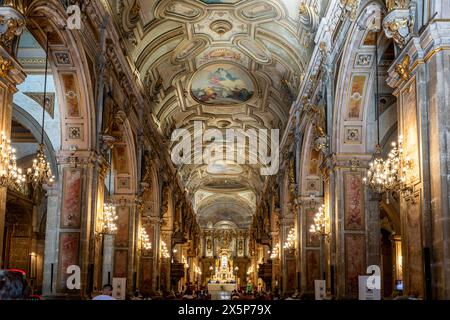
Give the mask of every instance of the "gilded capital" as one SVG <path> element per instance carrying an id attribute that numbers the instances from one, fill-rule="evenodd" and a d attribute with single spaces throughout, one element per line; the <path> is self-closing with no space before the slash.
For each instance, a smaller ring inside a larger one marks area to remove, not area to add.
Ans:
<path id="1" fill-rule="evenodd" d="M 4 47 L 11 55 L 14 55 L 16 49 L 16 45 L 20 36 L 25 28 L 25 20 L 21 13 L 12 7 L 0 7 L 0 45 Z"/>

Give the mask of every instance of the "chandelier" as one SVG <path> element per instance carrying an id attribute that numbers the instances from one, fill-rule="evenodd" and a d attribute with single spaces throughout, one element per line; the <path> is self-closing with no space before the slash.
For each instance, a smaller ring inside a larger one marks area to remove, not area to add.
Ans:
<path id="1" fill-rule="evenodd" d="M 102 233 L 105 234 L 115 234 L 117 231 L 117 224 L 116 224 L 118 217 L 116 213 L 116 207 L 111 203 L 105 203 L 103 207 L 103 218 Z"/>
<path id="2" fill-rule="evenodd" d="M 296 237 L 295 236 L 295 232 L 294 228 L 291 228 L 289 232 L 285 243 L 284 244 L 284 249 L 288 249 L 290 250 L 294 249 L 295 245 L 295 241 Z"/>
<path id="3" fill-rule="evenodd" d="M 170 255 L 168 250 L 167 247 L 166 243 L 163 241 L 161 241 L 161 254 L 162 258 L 166 258 L 164 259 L 170 258 Z"/>
<path id="4" fill-rule="evenodd" d="M 323 206 L 320 206 L 314 217 L 314 222 L 310 227 L 310 233 L 314 236 L 326 237 L 326 238 L 330 235 L 327 231 L 327 229 L 329 224 L 329 220 L 325 213 L 325 205 L 321 205 Z"/>
<path id="5" fill-rule="evenodd" d="M 55 178 L 52 173 L 51 169 L 50 164 L 46 159 L 44 150 L 45 148 L 44 144 L 40 143 L 37 152 L 36 157 L 33 161 L 32 168 L 27 169 L 27 174 L 34 188 L 37 189 L 41 186 L 46 184 L 50 185 L 54 182 Z"/>
<path id="6" fill-rule="evenodd" d="M 28 177 L 32 184 L 35 190 L 41 188 L 42 185 L 51 185 L 54 181 L 55 178 L 52 173 L 50 165 L 46 159 L 45 152 L 45 146 L 43 142 L 44 135 L 45 119 L 46 108 L 49 102 L 46 96 L 47 83 L 48 63 L 49 40 L 48 33 L 46 36 L 46 59 L 44 80 L 43 109 L 42 115 L 41 132 L 41 140 L 37 152 L 36 157 L 33 161 L 32 167 L 27 170 Z"/>
<path id="7" fill-rule="evenodd" d="M 376 151 L 371 162 L 369 164 L 369 168 L 366 177 L 363 178 L 363 182 L 368 185 L 373 189 L 380 193 L 385 192 L 387 185 L 387 176 L 385 160 L 381 156 L 381 149 L 380 145 L 376 145 Z"/>
<path id="8" fill-rule="evenodd" d="M 0 187 L 4 187 L 13 189 L 20 190 L 26 180 L 25 176 L 22 173 L 22 169 L 17 167 L 15 154 L 16 150 L 11 146 L 11 141 L 7 139 L 5 133 L 1 131 L 0 157 L 1 166 L 0 171 Z"/>
<path id="9" fill-rule="evenodd" d="M 144 227 L 143 229 L 141 226 L 140 235 L 141 246 L 143 250 L 148 251 L 152 249 L 152 244 L 146 231 Z"/>
<path id="10" fill-rule="evenodd" d="M 272 251 L 270 253 L 270 259 L 275 259 L 279 257 L 279 253 L 280 245 L 278 242 L 272 249 Z"/>

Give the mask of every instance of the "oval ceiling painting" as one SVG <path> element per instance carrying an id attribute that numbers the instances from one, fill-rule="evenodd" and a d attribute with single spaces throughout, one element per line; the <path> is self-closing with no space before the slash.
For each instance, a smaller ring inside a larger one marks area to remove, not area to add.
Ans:
<path id="1" fill-rule="evenodd" d="M 223 105 L 240 104 L 245 102 L 252 98 L 254 91 L 254 83 L 248 73 L 236 65 L 230 64 L 223 63 L 219 64 L 209 65 L 199 70 L 193 77 L 191 84 L 191 92 L 193 97 L 199 102 L 205 104 Z"/>

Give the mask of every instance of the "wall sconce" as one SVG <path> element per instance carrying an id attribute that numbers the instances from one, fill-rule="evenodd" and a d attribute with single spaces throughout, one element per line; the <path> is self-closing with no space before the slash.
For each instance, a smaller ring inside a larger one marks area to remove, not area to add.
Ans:
<path id="1" fill-rule="evenodd" d="M 316 236 L 323 237 L 327 239 L 329 238 L 329 232 L 327 232 L 327 231 L 329 224 L 329 220 L 326 214 L 325 213 L 325 205 L 322 205 L 317 212 L 314 217 L 314 223 L 310 226 L 310 230 L 309 230 L 312 236 Z"/>
<path id="2" fill-rule="evenodd" d="M 272 251 L 270 253 L 270 259 L 274 259 L 279 258 L 279 253 L 280 245 L 278 242 L 272 249 Z"/>
<path id="3" fill-rule="evenodd" d="M 283 248 L 286 249 L 290 250 L 294 250 L 295 248 L 295 242 L 296 238 L 295 233 L 295 229 L 293 228 L 291 228 L 289 232 L 285 243 L 284 244 Z"/>
<path id="4" fill-rule="evenodd" d="M 170 258 L 170 254 L 167 248 L 167 246 L 165 242 L 163 241 L 161 241 L 161 258 L 167 259 Z"/>
<path id="5" fill-rule="evenodd" d="M 152 244 L 146 231 L 145 228 L 141 227 L 140 232 L 141 249 L 144 253 L 148 253 L 152 248 Z"/>

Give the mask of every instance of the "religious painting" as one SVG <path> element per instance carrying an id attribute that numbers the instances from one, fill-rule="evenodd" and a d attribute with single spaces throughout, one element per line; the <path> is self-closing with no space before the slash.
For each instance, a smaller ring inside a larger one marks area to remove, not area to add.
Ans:
<path id="1" fill-rule="evenodd" d="M 60 224 L 62 228 L 69 228 L 76 229 L 81 227 L 81 210 L 82 180 L 82 170 L 73 168 L 64 168 L 63 175 L 63 196 L 62 201 L 61 220 Z"/>
<path id="2" fill-rule="evenodd" d="M 420 199 L 415 199 L 417 202 L 408 201 L 406 204 L 407 208 L 406 213 L 406 222 L 407 226 L 405 229 L 407 234 L 406 237 L 408 250 L 406 250 L 406 260 L 404 264 L 408 266 L 408 283 L 407 285 L 412 295 L 423 296 L 424 281 L 423 274 L 424 276 L 423 267 L 423 258 L 422 243 L 421 210 Z"/>
<path id="3" fill-rule="evenodd" d="M 402 123 L 403 141 L 404 159 L 408 158 L 412 160 L 412 165 L 411 169 L 406 176 L 406 183 L 412 183 L 419 179 L 419 156 L 418 125 L 417 120 L 416 97 L 416 92 L 415 81 L 409 82 L 409 84 L 401 94 L 402 104 Z"/>
<path id="4" fill-rule="evenodd" d="M 198 102 L 208 104 L 228 105 L 244 103 L 245 102 L 252 98 L 254 91 L 254 84 L 249 74 L 242 69 L 235 65 L 222 63 L 224 64 L 215 64 L 207 66 L 199 70 L 193 77 L 191 87 L 191 91 L 193 96 Z"/>
<path id="5" fill-rule="evenodd" d="M 126 247 L 128 246 L 129 234 L 129 211 L 130 211 L 129 207 L 118 207 L 117 210 L 117 232 L 115 238 L 115 246 L 118 247 Z"/>
<path id="6" fill-rule="evenodd" d="M 59 236 L 59 273 L 58 289 L 64 292 L 67 288 L 67 278 L 71 275 L 67 273 L 67 268 L 72 265 L 76 265 L 78 266 L 80 262 L 79 257 L 80 233 L 76 232 L 61 232 Z"/>
<path id="7" fill-rule="evenodd" d="M 344 219 L 345 230 L 359 230 L 364 228 L 364 192 L 362 177 L 361 173 L 350 172 L 346 172 L 344 175 L 344 200 L 345 204 Z"/>
<path id="8" fill-rule="evenodd" d="M 118 145 L 113 148 L 113 161 L 114 169 L 116 170 L 117 174 L 125 174 L 129 173 L 128 159 L 127 156 L 127 149 L 125 145 Z"/>
<path id="9" fill-rule="evenodd" d="M 127 277 L 127 272 L 128 254 L 128 250 L 115 250 L 114 257 L 114 277 L 123 278 Z"/>
<path id="10" fill-rule="evenodd" d="M 363 45 L 366 46 L 375 46 L 376 42 L 376 32 L 372 31 L 369 31 L 363 41 Z"/>
<path id="11" fill-rule="evenodd" d="M 363 102 L 365 90 L 366 82 L 366 75 L 353 75 L 351 83 L 347 109 L 347 115 L 348 119 L 356 119 L 361 120 L 363 113 Z"/>
<path id="12" fill-rule="evenodd" d="M 308 171 L 309 175 L 318 175 L 318 168 L 320 155 L 320 151 L 318 151 L 314 148 L 312 146 L 310 153 L 310 158 L 309 167 Z"/>
<path id="13" fill-rule="evenodd" d="M 355 298 L 358 294 L 359 286 L 359 281 L 358 279 L 359 275 L 365 275 L 365 236 L 362 234 L 345 234 L 345 243 L 346 279 L 345 283 L 346 285 L 346 294 Z"/>
<path id="14" fill-rule="evenodd" d="M 307 250 L 306 253 L 306 282 L 307 280 L 306 287 L 307 291 L 314 291 L 314 280 L 318 280 L 321 279 L 320 274 L 320 251 L 318 250 Z"/>
<path id="15" fill-rule="evenodd" d="M 79 96 L 77 87 L 76 82 L 76 75 L 70 73 L 66 74 L 61 74 L 63 87 L 65 98 L 66 108 L 66 113 L 68 117 L 80 117 Z"/>

